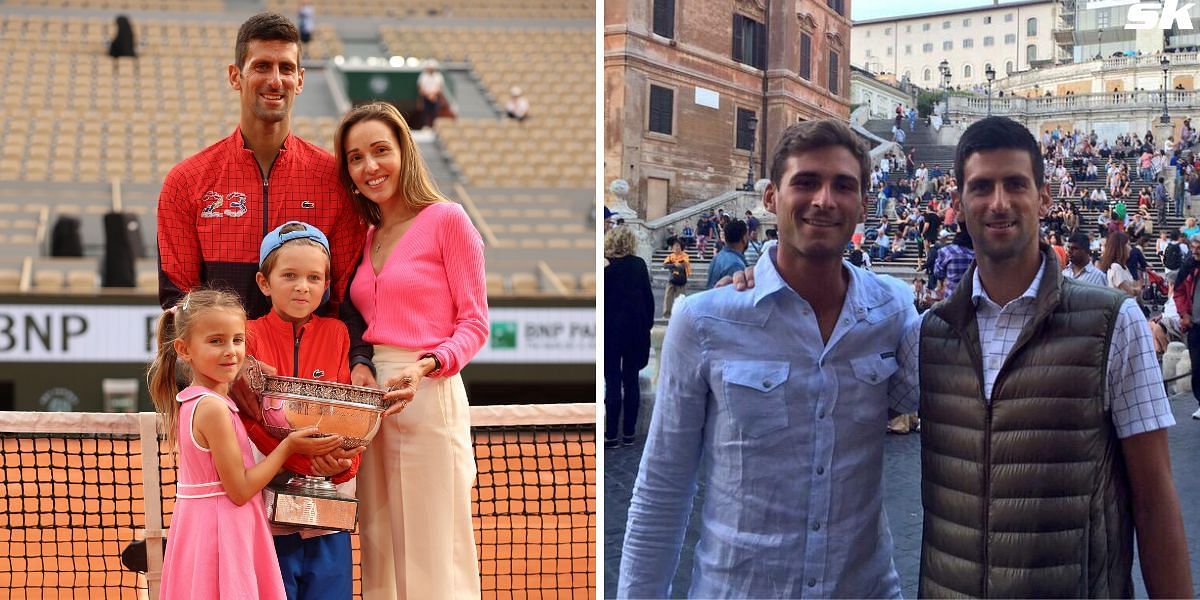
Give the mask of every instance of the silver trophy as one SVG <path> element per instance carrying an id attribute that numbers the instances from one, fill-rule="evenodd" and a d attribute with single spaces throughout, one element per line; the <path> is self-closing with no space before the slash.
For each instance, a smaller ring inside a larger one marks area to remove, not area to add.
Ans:
<path id="1" fill-rule="evenodd" d="M 315 425 L 321 433 L 342 436 L 344 450 L 367 445 L 378 432 L 383 412 L 389 405 L 383 400 L 384 390 L 327 382 L 264 374 L 256 361 L 248 357 L 249 386 L 259 396 L 263 425 L 274 436 L 282 440 L 294 431 Z M 265 492 L 266 513 L 270 521 L 279 525 L 350 531 L 356 529 L 358 500 L 340 495 L 331 481 L 324 477 L 295 475 L 284 485 L 270 485 Z"/>

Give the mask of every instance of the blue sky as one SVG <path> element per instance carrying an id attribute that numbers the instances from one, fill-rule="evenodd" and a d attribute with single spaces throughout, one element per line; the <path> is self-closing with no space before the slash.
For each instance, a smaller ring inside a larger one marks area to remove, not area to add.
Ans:
<path id="1" fill-rule="evenodd" d="M 856 20 L 863 20 L 892 17 L 956 9 L 987 6 L 993 3 L 989 0 L 923 0 L 919 2 L 897 2 L 893 0 L 851 0 L 851 19 Z"/>

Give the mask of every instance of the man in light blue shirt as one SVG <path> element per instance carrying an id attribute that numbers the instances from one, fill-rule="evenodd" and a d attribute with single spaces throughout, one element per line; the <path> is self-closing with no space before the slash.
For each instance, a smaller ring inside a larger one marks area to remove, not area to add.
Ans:
<path id="1" fill-rule="evenodd" d="M 742 221 L 735 219 L 727 224 L 724 230 L 725 244 L 721 251 L 717 253 L 709 267 L 706 289 L 711 289 L 715 283 L 725 276 L 729 276 L 746 268 L 747 264 L 744 255 L 747 244 L 747 225 Z"/>
<path id="2" fill-rule="evenodd" d="M 892 558 L 892 541 L 882 506 L 883 433 L 887 419 L 889 388 L 899 380 L 895 353 L 906 325 L 917 320 L 911 290 L 899 280 L 879 277 L 843 262 L 842 252 L 865 211 L 865 187 L 870 165 L 868 154 L 845 124 L 828 120 L 795 124 L 784 133 L 774 154 L 763 205 L 778 218 L 779 244 L 770 244 L 755 268 L 756 289 L 739 293 L 730 286 L 698 294 L 677 305 L 664 342 L 656 404 L 633 495 L 621 559 L 618 598 L 668 598 L 698 483 L 703 480 L 706 493 L 689 597 L 828 597 L 893 598 L 901 594 Z"/>
<path id="3" fill-rule="evenodd" d="M 1062 272 L 1064 277 L 1099 287 L 1108 287 L 1107 275 L 1092 264 L 1090 253 L 1090 240 L 1086 234 L 1079 232 L 1071 235 L 1068 241 L 1068 249 L 1069 264 Z"/>

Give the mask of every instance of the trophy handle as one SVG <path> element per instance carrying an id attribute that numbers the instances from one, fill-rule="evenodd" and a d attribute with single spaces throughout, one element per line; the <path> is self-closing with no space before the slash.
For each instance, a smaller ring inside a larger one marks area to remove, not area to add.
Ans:
<path id="1" fill-rule="evenodd" d="M 265 389 L 266 380 L 258 360 L 252 356 L 246 356 L 247 370 L 247 374 L 250 387 L 256 394 L 261 395 Z"/>

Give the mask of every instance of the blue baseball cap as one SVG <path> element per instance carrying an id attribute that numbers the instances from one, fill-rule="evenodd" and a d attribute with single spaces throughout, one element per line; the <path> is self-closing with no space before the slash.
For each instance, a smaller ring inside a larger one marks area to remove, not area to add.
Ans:
<path id="1" fill-rule="evenodd" d="M 268 256 L 287 242 L 297 239 L 310 239 L 319 243 L 324 249 L 327 255 L 332 257 L 328 240 L 324 233 L 316 227 L 299 221 L 289 221 L 274 229 L 264 237 L 260 247 L 260 269 Z M 293 224 L 302 226 L 304 228 L 286 233 L 281 233 L 282 229 Z M 328 301 L 330 294 L 330 287 L 328 284 L 322 299 L 322 303 Z"/>
<path id="2" fill-rule="evenodd" d="M 325 250 L 327 254 L 331 255 L 329 242 L 324 233 L 314 226 L 298 221 L 289 221 L 274 229 L 264 237 L 260 247 L 260 268 L 270 254 L 289 241 L 297 239 L 310 239 L 319 243 Z M 282 229 L 290 225 L 299 225 L 305 228 L 281 234 Z"/>

